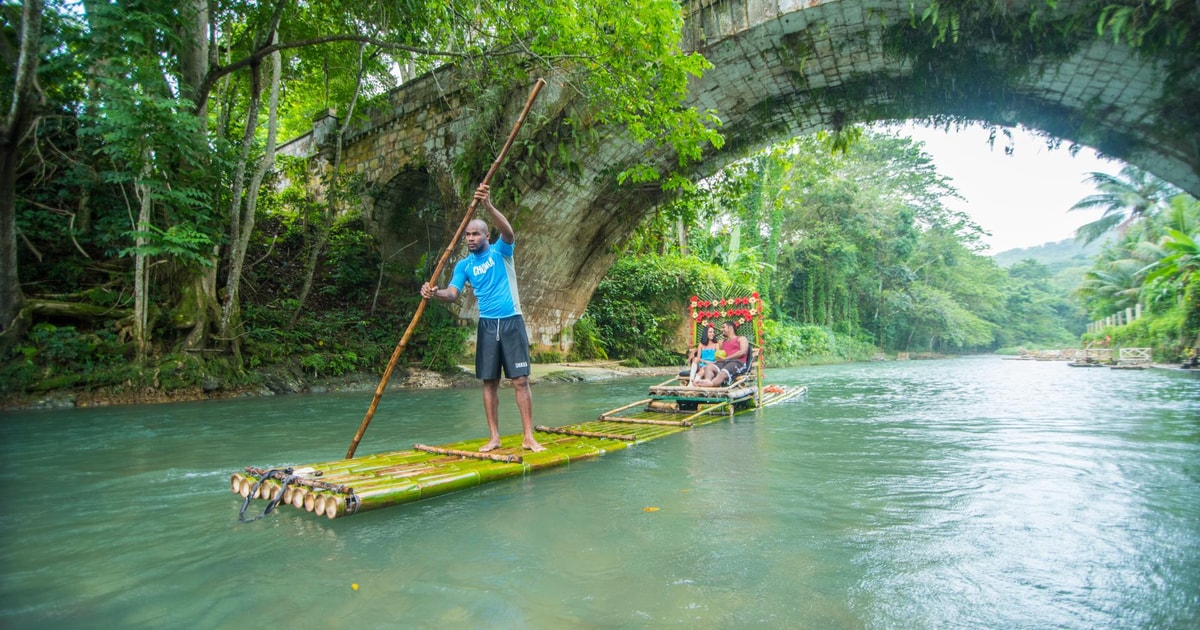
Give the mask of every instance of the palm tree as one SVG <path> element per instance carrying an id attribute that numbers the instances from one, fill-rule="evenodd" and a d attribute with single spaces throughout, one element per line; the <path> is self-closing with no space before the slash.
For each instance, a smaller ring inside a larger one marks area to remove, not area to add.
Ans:
<path id="1" fill-rule="evenodd" d="M 1169 228 L 1167 237 L 1163 239 L 1162 246 L 1167 255 L 1158 261 L 1147 278 L 1148 283 L 1163 282 L 1181 297 L 1183 315 L 1179 331 L 1185 346 L 1195 348 L 1200 347 L 1200 284 L 1197 280 L 1200 269 L 1200 229 L 1196 229 L 1197 220 L 1176 221 L 1178 229 Z M 1200 216 L 1200 203 L 1190 196 L 1179 195 L 1172 200 L 1172 214 Z M 1185 232 L 1189 227 L 1191 233 Z"/>
<path id="2" fill-rule="evenodd" d="M 1077 292 L 1083 299 L 1092 313 L 1101 316 L 1123 310 L 1136 304 L 1141 290 L 1142 282 L 1141 272 L 1146 268 L 1144 262 L 1131 258 L 1121 258 L 1113 260 L 1101 261 L 1092 269 L 1086 272 Z"/>
<path id="3" fill-rule="evenodd" d="M 1200 235 L 1200 201 L 1186 193 L 1177 195 L 1171 198 L 1166 209 L 1160 214 L 1160 221 L 1163 231 L 1168 233 L 1172 230 L 1186 234 Z M 1159 233 L 1160 238 L 1164 235 Z"/>
<path id="4" fill-rule="evenodd" d="M 1100 191 L 1077 202 L 1070 210 L 1105 208 L 1102 217 L 1076 229 L 1076 238 L 1086 244 L 1093 242 L 1115 228 L 1123 230 L 1132 222 L 1156 214 L 1169 198 L 1180 191 L 1174 186 L 1133 165 L 1126 165 L 1117 176 L 1101 172 L 1092 172 L 1087 180 Z"/>
<path id="5" fill-rule="evenodd" d="M 1161 239 L 1160 249 L 1163 255 L 1146 268 L 1149 273 L 1145 280 L 1150 281 L 1161 279 L 1180 289 L 1185 286 L 1191 274 L 1200 271 L 1200 214 L 1200 202 L 1188 195 L 1177 195 L 1171 202 L 1170 211 L 1164 214 L 1172 219 L 1163 226 L 1167 236 Z"/>

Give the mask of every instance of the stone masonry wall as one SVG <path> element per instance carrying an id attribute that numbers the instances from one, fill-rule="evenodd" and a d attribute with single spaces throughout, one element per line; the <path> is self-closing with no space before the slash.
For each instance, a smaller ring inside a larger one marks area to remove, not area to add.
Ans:
<path id="1" fill-rule="evenodd" d="M 702 52 L 715 66 L 692 85 L 691 105 L 719 114 L 727 145 L 692 168 L 692 175 L 703 176 L 776 141 L 838 125 L 862 122 L 867 111 L 899 120 L 943 114 L 976 118 L 991 123 L 1054 130 L 1061 138 L 1089 145 L 1147 169 L 1196 195 L 1200 195 L 1200 159 L 1194 139 L 1165 135 L 1159 99 L 1166 69 L 1105 38 L 1088 41 L 1067 58 L 1040 60 L 1035 72 L 1003 103 L 926 102 L 906 90 L 917 81 L 949 79 L 925 76 L 904 57 L 884 52 L 885 25 L 903 23 L 928 3 L 891 0 L 690 0 L 685 3 L 684 48 Z M 520 155 L 513 155 L 498 174 L 522 191 L 518 208 L 503 208 L 518 233 L 516 256 L 522 302 L 533 343 L 568 348 L 570 327 L 578 318 L 615 256 L 614 251 L 663 196 L 656 186 L 618 187 L 614 174 L 638 159 L 649 158 L 670 169 L 674 157 L 666 151 L 633 144 L 619 130 L 601 129 L 599 143 L 576 156 L 580 168 L 576 175 L 561 173 L 545 179 L 521 174 Z M 363 182 L 367 192 L 362 209 L 369 225 L 392 249 L 438 256 L 459 220 L 476 182 L 459 182 L 452 165 L 474 132 L 477 96 L 458 87 L 450 67 L 413 80 L 389 94 L 389 106 L 370 113 L 370 122 L 346 136 L 344 162 Z M 552 76 L 523 131 L 521 138 L 552 147 L 547 128 L 573 104 Z M 525 87 L 507 95 L 504 128 L 493 141 L 498 148 L 528 95 Z M 284 150 L 311 154 L 319 145 L 310 138 L 291 142 Z M 1013 0 L 1008 6 L 1014 11 L 1045 0 Z M 471 300 L 465 300 L 460 315 L 470 320 L 476 313 Z M 1059 10 L 1076 10 L 1083 2 L 1063 0 Z"/>

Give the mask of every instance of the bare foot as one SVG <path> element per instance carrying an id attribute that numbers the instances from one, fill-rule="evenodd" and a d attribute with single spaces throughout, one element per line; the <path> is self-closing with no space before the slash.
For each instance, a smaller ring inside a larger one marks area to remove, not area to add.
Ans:
<path id="1" fill-rule="evenodd" d="M 527 440 L 523 442 L 523 447 L 528 450 L 535 452 L 541 452 L 547 449 L 539 443 L 533 440 Z"/>
<path id="2" fill-rule="evenodd" d="M 496 439 L 491 440 L 479 449 L 479 452 L 486 453 L 494 450 L 500 447 L 500 441 Z"/>

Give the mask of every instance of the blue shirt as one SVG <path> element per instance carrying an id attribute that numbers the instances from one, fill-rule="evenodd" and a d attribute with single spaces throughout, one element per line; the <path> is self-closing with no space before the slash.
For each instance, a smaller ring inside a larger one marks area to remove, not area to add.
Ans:
<path id="1" fill-rule="evenodd" d="M 471 285 L 477 298 L 480 318 L 498 319 L 521 314 L 513 257 L 513 244 L 505 243 L 501 237 L 485 251 L 479 254 L 471 253 L 465 258 L 456 263 L 450 284 L 461 292 L 468 281 Z"/>

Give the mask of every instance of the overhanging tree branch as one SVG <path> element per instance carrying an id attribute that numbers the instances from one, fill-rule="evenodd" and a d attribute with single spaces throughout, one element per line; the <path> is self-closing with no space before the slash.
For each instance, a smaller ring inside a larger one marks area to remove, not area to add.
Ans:
<path id="1" fill-rule="evenodd" d="M 470 57 L 470 53 L 465 53 L 434 50 L 410 46 L 387 41 L 372 37 L 357 35 L 332 35 L 323 37 L 305 39 L 262 46 L 249 55 L 226 66 L 216 66 L 211 69 L 205 79 L 197 96 L 195 111 L 200 111 L 205 105 L 212 88 L 220 78 L 246 67 L 256 65 L 273 52 L 339 42 L 355 42 L 377 46 L 383 49 L 409 52 L 433 57 L 460 58 Z"/>

